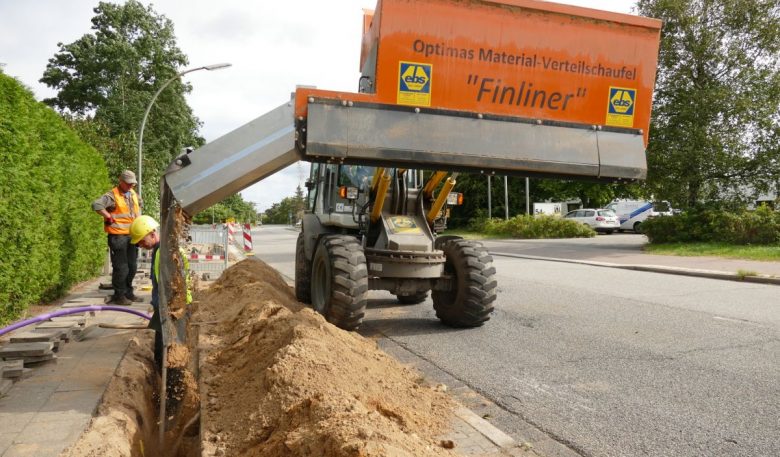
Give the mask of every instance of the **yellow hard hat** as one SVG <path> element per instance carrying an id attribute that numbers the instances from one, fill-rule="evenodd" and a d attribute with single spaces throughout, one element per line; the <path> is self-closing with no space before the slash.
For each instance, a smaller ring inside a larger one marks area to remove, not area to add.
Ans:
<path id="1" fill-rule="evenodd" d="M 147 235 L 159 227 L 159 223 L 153 218 L 147 215 L 141 215 L 133 221 L 130 228 L 131 242 L 132 244 L 136 244 Z"/>

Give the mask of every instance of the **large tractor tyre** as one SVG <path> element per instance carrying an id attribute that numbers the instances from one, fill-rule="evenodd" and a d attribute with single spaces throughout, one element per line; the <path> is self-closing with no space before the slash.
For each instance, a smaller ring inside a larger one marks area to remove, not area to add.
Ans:
<path id="1" fill-rule="evenodd" d="M 419 292 L 412 294 L 401 294 L 395 295 L 400 303 L 406 305 L 411 305 L 418 304 L 424 302 L 427 298 L 428 294 L 427 290 L 423 292 Z"/>
<path id="2" fill-rule="evenodd" d="M 354 330 L 360 325 L 364 316 L 367 301 L 368 279 L 366 261 L 362 246 L 354 237 L 339 235 L 328 235 L 322 237 L 314 256 L 311 268 L 311 303 L 314 309 L 325 316 L 326 320 L 345 330 Z"/>
<path id="3" fill-rule="evenodd" d="M 446 235 L 442 236 L 439 236 L 435 238 L 434 245 L 435 250 L 442 250 L 444 245 L 451 241 L 458 240 L 462 240 L 463 237 L 455 235 Z"/>
<path id="4" fill-rule="evenodd" d="M 434 290 L 432 296 L 435 311 L 437 316 L 444 324 L 455 327 L 475 327 L 480 326 L 490 318 L 497 291 L 497 282 L 495 278 L 495 269 L 492 265 L 492 257 L 481 243 L 462 239 L 452 240 L 442 246 L 446 259 L 444 269 L 446 274 L 450 275 L 454 280 L 453 290 L 446 291 Z"/>
<path id="5" fill-rule="evenodd" d="M 307 261 L 305 253 L 303 232 L 300 232 L 297 239 L 295 261 L 295 294 L 298 301 L 307 304 L 311 304 L 311 263 Z"/>

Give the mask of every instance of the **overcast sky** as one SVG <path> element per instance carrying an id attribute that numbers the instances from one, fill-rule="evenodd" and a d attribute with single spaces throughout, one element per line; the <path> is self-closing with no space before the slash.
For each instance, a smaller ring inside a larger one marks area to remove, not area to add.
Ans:
<path id="1" fill-rule="evenodd" d="M 356 91 L 359 77 L 359 59 L 363 8 L 374 9 L 375 0 L 218 0 L 160 0 L 155 2 L 141 1 L 173 21 L 179 47 L 189 57 L 190 67 L 226 62 L 232 63 L 232 67 L 214 72 L 200 71 L 184 76 L 194 87 L 187 100 L 203 124 L 201 134 L 210 141 L 248 122 L 288 100 L 297 85 L 313 85 L 324 89 Z M 54 95 L 53 91 L 39 83 L 47 62 L 58 50 L 57 42 L 71 43 L 90 31 L 93 10 L 99 0 L 0 0 L 0 61 L 6 74 L 15 77 L 31 89 L 39 100 Z M 293 193 L 301 175 L 308 174 L 308 165 L 290 167 L 242 191 L 244 199 L 256 203 L 261 211 Z M 562 0 L 558 2 L 624 13 L 631 12 L 635 0 Z"/>

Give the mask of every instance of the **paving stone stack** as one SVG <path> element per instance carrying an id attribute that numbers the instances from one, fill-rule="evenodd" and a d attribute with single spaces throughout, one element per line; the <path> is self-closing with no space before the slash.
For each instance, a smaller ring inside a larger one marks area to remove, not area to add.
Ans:
<path id="1" fill-rule="evenodd" d="M 10 343 L 26 343 L 49 342 L 53 343 L 53 351 L 58 352 L 62 344 L 65 343 L 67 332 L 64 330 L 55 328 L 51 329 L 43 328 L 45 329 L 35 329 L 35 330 L 23 333 L 13 334 L 10 339 Z"/>
<path id="2" fill-rule="evenodd" d="M 22 360 L 25 366 L 32 365 L 57 359 L 54 353 L 54 346 L 53 342 L 43 342 L 21 343 L 16 342 L 6 345 L 0 348 L 0 357 L 4 362 Z"/>

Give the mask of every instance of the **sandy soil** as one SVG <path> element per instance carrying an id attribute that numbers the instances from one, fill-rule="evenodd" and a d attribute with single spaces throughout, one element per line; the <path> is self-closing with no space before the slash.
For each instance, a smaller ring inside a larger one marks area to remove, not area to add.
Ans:
<path id="1" fill-rule="evenodd" d="M 418 375 L 377 349 L 376 344 L 354 333 L 343 331 L 328 323 L 319 315 L 297 302 L 291 289 L 274 270 L 257 260 L 247 260 L 228 269 L 218 281 L 197 300 L 193 320 L 202 330 L 199 336 L 203 362 L 200 367 L 202 408 L 200 417 L 202 445 L 207 454 L 234 456 L 423 456 L 455 455 L 453 451 L 444 449 L 436 439 L 449 425 L 453 405 L 446 394 L 426 385 Z"/>

